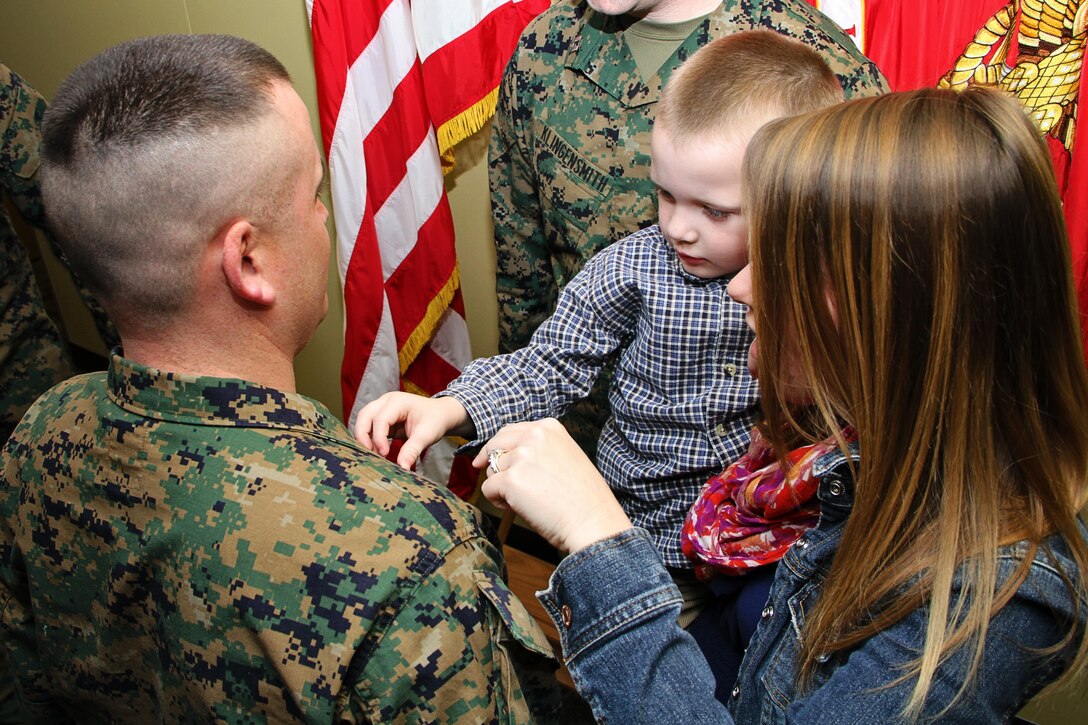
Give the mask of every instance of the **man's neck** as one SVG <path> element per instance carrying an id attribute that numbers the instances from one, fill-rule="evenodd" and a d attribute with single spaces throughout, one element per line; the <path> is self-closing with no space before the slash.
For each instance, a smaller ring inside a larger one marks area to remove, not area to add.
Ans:
<path id="1" fill-rule="evenodd" d="M 160 370 L 195 376 L 242 379 L 285 392 L 294 393 L 296 385 L 292 358 L 280 350 L 268 340 L 258 337 L 248 336 L 243 350 L 234 342 L 212 341 L 207 338 L 177 335 L 170 338 L 153 338 L 122 334 L 122 344 L 125 357 L 137 363 Z"/>
<path id="2" fill-rule="evenodd" d="M 662 0 L 655 7 L 639 18 L 660 23 L 678 23 L 707 15 L 721 4 L 721 0 Z"/>

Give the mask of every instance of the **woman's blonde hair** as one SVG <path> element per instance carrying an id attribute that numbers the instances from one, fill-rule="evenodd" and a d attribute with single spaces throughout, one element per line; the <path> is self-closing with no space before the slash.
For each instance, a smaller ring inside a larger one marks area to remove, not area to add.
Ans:
<path id="1" fill-rule="evenodd" d="M 768 124 L 750 143 L 744 167 L 763 402 L 768 436 L 782 449 L 798 430 L 813 440 L 835 435 L 845 421 L 855 429 L 860 450 L 854 507 L 818 602 L 805 623 L 800 668 L 802 685 L 813 675 L 818 656 L 847 651 L 922 606 L 929 607 L 923 650 L 900 679 L 916 679 L 904 716 L 920 716 L 937 666 L 955 650 L 967 648 L 971 665 L 958 693 L 962 695 L 978 669 L 989 621 L 1013 596 L 1045 538 L 1055 532 L 1067 542 L 1080 572 L 1064 572 L 1075 611 L 1086 611 L 1088 556 L 1076 519 L 1088 496 L 1088 385 L 1070 266 L 1070 251 L 1049 156 L 1035 129 L 1015 101 L 995 91 L 972 89 L 962 92 L 924 90 L 850 102 Z M 779 379 L 786 369 L 801 370 L 816 414 L 802 418 L 792 412 Z M 1031 548 L 1015 577 L 997 580 L 997 547 L 1024 538 Z M 1063 681 L 1085 668 L 1088 653 L 1083 621 L 1076 622 L 1061 646 L 1075 645 L 1075 658 Z"/>

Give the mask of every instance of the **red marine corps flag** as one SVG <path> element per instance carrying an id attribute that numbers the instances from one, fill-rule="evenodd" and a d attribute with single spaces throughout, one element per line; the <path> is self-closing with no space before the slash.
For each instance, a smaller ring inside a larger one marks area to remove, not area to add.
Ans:
<path id="1" fill-rule="evenodd" d="M 1055 168 L 1070 237 L 1074 275 L 1080 302 L 1084 339 L 1088 349 L 1088 141 L 1079 141 L 1076 132 L 1079 104 L 1088 94 L 1081 81 L 1088 26 L 1088 1 L 1082 0 L 869 0 L 807 0 L 841 25 L 870 59 L 884 72 L 894 91 L 935 85 L 959 89 L 971 84 L 997 85 L 1017 97 L 1038 125 L 1050 149 Z"/>
<path id="2" fill-rule="evenodd" d="M 329 165 L 345 315 L 345 350 L 341 382 L 349 424 L 361 406 L 392 389 L 429 395 L 442 390 L 471 358 L 454 247 L 454 230 L 439 159 L 452 164 L 451 146 L 480 128 L 493 111 L 501 73 L 525 24 L 549 4 L 545 0 L 307 0 L 312 33 L 321 129 Z M 453 443 L 433 445 L 419 466 L 430 479 L 446 482 L 463 498 L 473 492 L 475 475 L 466 459 L 452 456 Z"/>

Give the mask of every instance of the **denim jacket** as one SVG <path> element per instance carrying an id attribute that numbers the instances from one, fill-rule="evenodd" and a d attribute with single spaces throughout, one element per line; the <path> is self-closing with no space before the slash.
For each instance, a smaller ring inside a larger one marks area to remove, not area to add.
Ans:
<path id="1" fill-rule="evenodd" d="M 648 536 L 638 528 L 626 531 L 568 556 L 555 571 L 548 590 L 537 594 L 560 631 L 563 650 L 571 676 L 601 723 L 885 723 L 899 721 L 914 680 L 893 684 L 903 665 L 918 657 L 927 622 L 924 607 L 852 650 L 821 662 L 811 686 L 802 692 L 796 687 L 797 655 L 806 614 L 817 599 L 853 503 L 853 484 L 844 455 L 835 451 L 818 460 L 814 472 L 822 477 L 818 494 L 823 510 L 818 526 L 804 535 L 782 559 L 759 625 L 747 649 L 728 709 L 713 699 L 714 679 L 694 640 L 676 625 L 681 599 Z M 1036 692 L 1064 671 L 1072 649 L 1046 658 L 1031 651 L 1056 644 L 1068 630 L 1074 609 L 1059 571 L 1076 572 L 1065 543 L 1053 536 L 1048 541 L 1053 557 L 1041 547 L 1020 590 L 989 624 L 984 657 L 971 687 L 950 709 L 942 713 L 966 676 L 968 657 L 961 649 L 937 669 L 921 721 L 974 723 L 1009 721 Z M 1023 559 L 1028 544 L 1021 542 L 1001 547 L 998 563 L 1000 581 L 1009 576 Z M 1079 618 L 1088 621 L 1088 608 L 1082 601 Z M 1088 531 L 1081 522 L 1081 535 L 1088 540 Z"/>

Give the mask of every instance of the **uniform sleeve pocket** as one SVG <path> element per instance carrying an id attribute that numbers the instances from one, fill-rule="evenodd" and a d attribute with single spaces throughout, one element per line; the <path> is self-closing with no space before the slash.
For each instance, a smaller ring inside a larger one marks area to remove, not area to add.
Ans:
<path id="1" fill-rule="evenodd" d="M 492 606 L 512 638 L 525 648 L 537 654 L 554 659 L 554 653 L 547 639 L 537 623 L 532 617 L 524 605 L 511 591 L 495 571 L 475 571 L 474 578 L 479 590 Z"/>
<path id="2" fill-rule="evenodd" d="M 532 722 L 545 723 L 558 722 L 561 699 L 554 673 L 558 665 L 553 651 L 545 636 L 522 602 L 512 593 L 496 572 L 478 570 L 473 573 L 476 585 L 492 610 L 489 620 L 497 667 L 505 696 L 504 716 L 499 720 L 510 723 Z"/>

